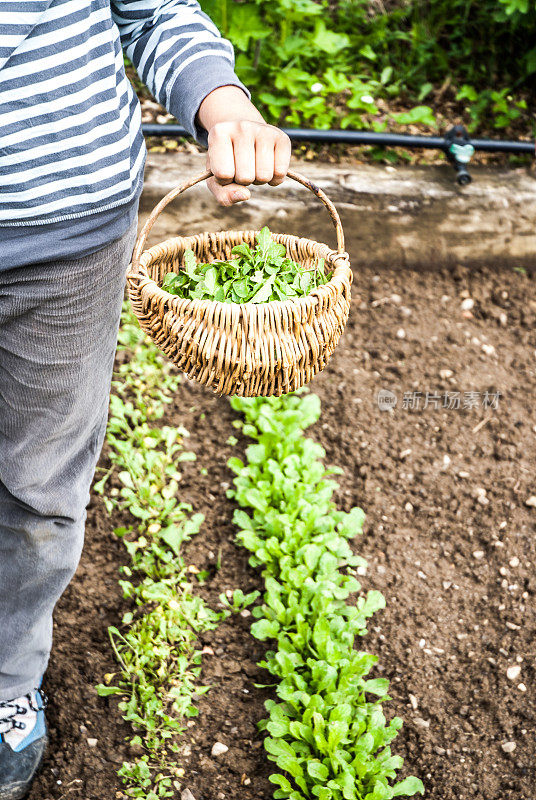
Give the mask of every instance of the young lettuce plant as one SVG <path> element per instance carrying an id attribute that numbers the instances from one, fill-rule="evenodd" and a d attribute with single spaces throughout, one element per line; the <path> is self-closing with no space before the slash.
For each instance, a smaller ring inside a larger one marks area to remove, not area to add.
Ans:
<path id="1" fill-rule="evenodd" d="M 145 336 L 133 320 L 131 312 L 125 309 L 120 337 L 119 355 L 127 351 L 127 358 L 120 366 L 120 380 L 114 382 L 107 433 L 108 450 L 111 467 L 94 486 L 94 490 L 102 495 L 108 511 L 129 512 L 131 524 L 115 529 L 115 534 L 123 539 L 131 563 L 122 567 L 120 583 L 124 596 L 132 601 L 132 609 L 124 614 L 121 627 L 112 626 L 107 630 L 118 664 L 117 672 L 105 676 L 105 682 L 96 688 L 100 696 L 120 696 L 119 709 L 136 730 L 130 743 L 143 748 L 143 754 L 135 762 L 125 762 L 119 772 L 129 796 L 153 800 L 174 796 L 177 783 L 183 772 L 177 762 L 178 736 L 186 730 L 186 720 L 197 715 L 197 699 L 209 689 L 200 684 L 201 654 L 198 639 L 200 633 L 215 629 L 222 619 L 256 600 L 256 593 L 245 595 L 238 589 L 220 611 L 214 611 L 195 592 L 182 553 L 182 545 L 199 532 L 204 517 L 176 497 L 181 477 L 179 465 L 196 457 L 183 448 L 187 430 L 152 424 L 161 418 L 179 380 L 154 346 L 143 343 Z M 109 487 L 112 477 L 120 486 Z"/>
<path id="2" fill-rule="evenodd" d="M 246 418 L 236 425 L 257 442 L 246 449 L 247 463 L 233 457 L 228 463 L 236 475 L 230 494 L 242 508 L 235 510 L 234 520 L 239 529 L 237 540 L 251 552 L 250 564 L 261 567 L 266 589 L 262 605 L 254 609 L 253 636 L 274 643 L 261 664 L 277 679 L 276 698 L 265 703 L 270 716 L 259 725 L 266 732 L 265 749 L 280 770 L 269 778 L 276 785 L 275 800 L 383 800 L 425 792 L 422 782 L 413 776 L 393 783 L 404 759 L 391 753 L 390 745 L 403 723 L 397 716 L 388 723 L 381 706 L 388 698 L 388 680 L 368 677 L 378 658 L 355 648 L 356 638 L 366 634 L 366 620 L 385 603 L 382 595 L 374 590 L 350 603 L 348 599 L 362 588 L 355 577 L 355 567 L 366 564 L 350 547 L 349 541 L 362 531 L 364 513 L 357 507 L 347 513 L 337 510 L 332 499 L 337 483 L 329 477 L 323 464 L 324 448 L 302 434 L 320 415 L 319 398 L 312 394 L 269 398 L 231 398 L 231 406 Z"/>

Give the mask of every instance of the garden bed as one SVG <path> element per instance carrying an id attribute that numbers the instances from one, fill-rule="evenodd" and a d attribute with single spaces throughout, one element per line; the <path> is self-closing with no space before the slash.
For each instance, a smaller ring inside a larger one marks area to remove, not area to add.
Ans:
<path id="1" fill-rule="evenodd" d="M 403 773 L 421 777 L 432 800 L 530 800 L 536 795 L 536 714 L 534 644 L 536 639 L 535 510 L 524 504 L 535 493 L 536 437 L 536 309 L 533 278 L 523 272 L 458 267 L 447 272 L 430 272 L 360 269 L 355 283 L 353 306 L 347 331 L 327 370 L 312 383 L 322 402 L 322 417 L 310 434 L 327 448 L 327 462 L 343 467 L 337 504 L 346 511 L 358 504 L 366 511 L 365 535 L 355 543 L 369 565 L 362 587 L 382 590 L 388 607 L 374 616 L 363 646 L 380 657 L 375 674 L 390 678 L 392 699 L 385 712 L 403 717 L 404 726 L 392 749 L 406 759 Z M 127 606 L 117 585 L 117 569 L 128 557 L 111 530 L 126 520 L 108 517 L 100 498 L 93 498 L 88 514 L 87 542 L 80 569 L 56 611 L 55 647 L 44 687 L 50 696 L 51 749 L 30 800 L 77 798 L 105 800 L 124 796 L 116 771 L 123 761 L 137 755 L 123 741 L 130 731 L 121 719 L 114 699 L 99 698 L 93 686 L 117 669 L 105 629 L 118 623 Z M 274 790 L 267 781 L 269 769 L 256 728 L 268 691 L 253 687 L 266 680 L 256 663 L 266 649 L 248 633 L 251 620 L 238 614 L 204 636 L 203 680 L 215 686 L 200 702 L 200 714 L 182 740 L 184 783 L 198 800 L 269 800 Z M 197 453 L 197 461 L 182 465 L 181 497 L 207 516 L 200 535 L 186 546 L 186 560 L 210 575 L 199 591 L 213 604 L 223 590 L 260 588 L 259 576 L 247 565 L 247 553 L 234 547 L 233 505 L 225 496 L 233 476 L 225 464 L 230 455 L 240 455 L 244 443 L 224 444 L 234 432 L 230 403 L 184 380 L 163 422 L 189 429 L 188 447 Z M 462 404 L 471 402 L 465 392 L 480 392 L 474 408 L 446 409 L 403 407 L 417 401 L 414 392 L 443 394 L 461 391 Z M 396 392 L 399 402 L 393 412 L 379 410 L 376 395 L 381 388 Z M 216 740 L 228 745 L 228 751 L 214 759 L 210 751 Z M 485 391 L 489 401 L 499 391 L 498 409 L 482 406 Z M 506 669 L 519 665 L 519 675 L 509 680 Z"/>

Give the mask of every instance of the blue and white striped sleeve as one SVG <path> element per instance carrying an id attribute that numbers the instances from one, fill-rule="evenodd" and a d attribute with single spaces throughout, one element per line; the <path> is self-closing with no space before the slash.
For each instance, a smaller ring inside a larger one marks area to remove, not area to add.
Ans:
<path id="1" fill-rule="evenodd" d="M 111 0 L 112 14 L 119 31 L 123 49 L 136 68 L 141 79 L 167 110 L 200 142 L 206 145 L 207 133 L 194 121 L 202 100 L 216 88 L 227 85 L 239 86 L 249 98 L 249 91 L 239 80 L 234 71 L 234 54 L 232 44 L 221 35 L 212 21 L 201 9 L 196 0 Z"/>

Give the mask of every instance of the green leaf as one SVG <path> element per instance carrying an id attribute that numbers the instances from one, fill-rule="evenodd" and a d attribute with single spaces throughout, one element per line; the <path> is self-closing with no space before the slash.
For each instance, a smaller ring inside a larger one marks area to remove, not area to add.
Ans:
<path id="1" fill-rule="evenodd" d="M 263 619 L 252 624 L 251 628 L 251 632 L 254 637 L 262 641 L 271 638 L 277 637 L 279 630 L 279 623 L 276 621 L 271 621 Z"/>
<path id="2" fill-rule="evenodd" d="M 197 261 L 194 252 L 190 249 L 185 250 L 183 258 L 184 262 L 184 269 L 187 274 L 191 275 L 195 272 L 197 265 Z"/>
<path id="3" fill-rule="evenodd" d="M 307 761 L 307 771 L 309 775 L 313 778 L 317 780 L 327 781 L 329 774 L 329 769 L 321 762 L 317 760 Z"/>
<path id="4" fill-rule="evenodd" d="M 411 776 L 396 784 L 393 788 L 392 797 L 403 796 L 412 796 L 418 793 L 423 794 L 425 793 L 424 786 L 421 780 L 415 777 Z"/>
<path id="5" fill-rule="evenodd" d="M 339 34 L 327 29 L 324 20 L 316 20 L 314 35 L 311 40 L 311 45 L 333 56 L 333 55 L 350 46 L 350 38 L 345 34 Z"/>
<path id="6" fill-rule="evenodd" d="M 99 683 L 96 687 L 97 693 L 99 696 L 104 697 L 119 694 L 123 694 L 125 690 L 119 687 L 107 686 Z"/>
<path id="7" fill-rule="evenodd" d="M 211 267 L 205 274 L 204 278 L 205 286 L 207 290 L 210 294 L 214 294 L 217 286 L 218 273 L 215 267 Z"/>
<path id="8" fill-rule="evenodd" d="M 250 297 L 249 302 L 256 303 L 262 303 L 268 301 L 271 296 L 272 292 L 272 288 L 275 281 L 276 275 L 272 274 L 268 279 L 254 295 Z"/>
<path id="9" fill-rule="evenodd" d="M 389 680 L 384 678 L 379 678 L 375 679 L 372 679 L 365 681 L 363 687 L 366 692 L 369 692 L 378 696 L 383 696 L 387 694 L 389 686 Z"/>
<path id="10" fill-rule="evenodd" d="M 391 116 L 400 124 L 406 125 L 411 124 L 422 124 L 433 128 L 437 127 L 435 117 L 432 109 L 428 106 L 417 106 L 407 112 L 398 113 Z"/>
<path id="11" fill-rule="evenodd" d="M 366 43 L 359 51 L 359 53 L 369 60 L 375 61 L 378 57 L 370 45 L 370 44 Z"/>

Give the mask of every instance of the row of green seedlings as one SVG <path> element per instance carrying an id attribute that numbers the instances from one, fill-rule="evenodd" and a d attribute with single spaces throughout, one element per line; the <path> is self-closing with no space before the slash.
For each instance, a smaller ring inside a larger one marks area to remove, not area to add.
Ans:
<path id="1" fill-rule="evenodd" d="M 135 732 L 129 743 L 142 751 L 139 757 L 122 765 L 119 774 L 129 795 L 154 800 L 175 795 L 184 773 L 178 762 L 179 737 L 185 731 L 188 719 L 197 715 L 196 699 L 210 688 L 200 684 L 201 652 L 198 646 L 199 633 L 217 628 L 220 621 L 254 601 L 259 593 L 246 596 L 238 589 L 229 601 L 225 595 L 219 597 L 224 610 L 214 611 L 195 592 L 192 583 L 198 576 L 184 563 L 181 546 L 200 530 L 204 517 L 177 498 L 180 479 L 180 464 L 196 457 L 182 445 L 189 432 L 182 428 L 157 425 L 177 388 L 179 377 L 171 366 L 148 341 L 126 306 L 123 315 L 118 348 L 119 374 L 113 382 L 107 438 L 110 467 L 94 486 L 110 513 L 118 510 L 131 516 L 133 523 L 114 530 L 123 541 L 130 557 L 130 565 L 122 567 L 121 587 L 132 608 L 124 614 L 121 628 L 109 627 L 110 641 L 119 666 L 118 672 L 106 675 L 103 683 L 96 688 L 101 696 L 120 695 L 119 707 L 125 720 L 131 723 Z"/>
<path id="2" fill-rule="evenodd" d="M 366 634 L 366 620 L 386 603 L 377 590 L 355 598 L 361 587 L 355 576 L 357 568 L 367 563 L 352 552 L 349 541 L 362 531 L 364 515 L 358 507 L 347 513 L 337 510 L 332 498 L 337 484 L 324 469 L 324 449 L 302 432 L 320 416 L 320 401 L 313 393 L 275 398 L 231 398 L 232 407 L 244 415 L 244 421 L 235 422 L 245 435 L 255 440 L 246 450 L 247 463 L 233 457 L 228 464 L 237 475 L 228 494 L 241 506 L 234 514 L 240 544 L 251 552 L 251 566 L 261 567 L 266 589 L 262 604 L 254 608 L 253 636 L 272 645 L 261 665 L 276 679 L 274 700 L 265 702 L 269 717 L 259 725 L 267 734 L 264 745 L 269 757 L 279 769 L 269 780 L 278 787 L 273 795 L 276 800 L 384 800 L 425 792 L 422 782 L 414 776 L 395 782 L 404 759 L 391 753 L 390 744 L 403 723 L 397 716 L 388 723 L 381 707 L 388 698 L 388 679 L 368 677 L 378 658 L 355 647 L 356 638 Z"/>

